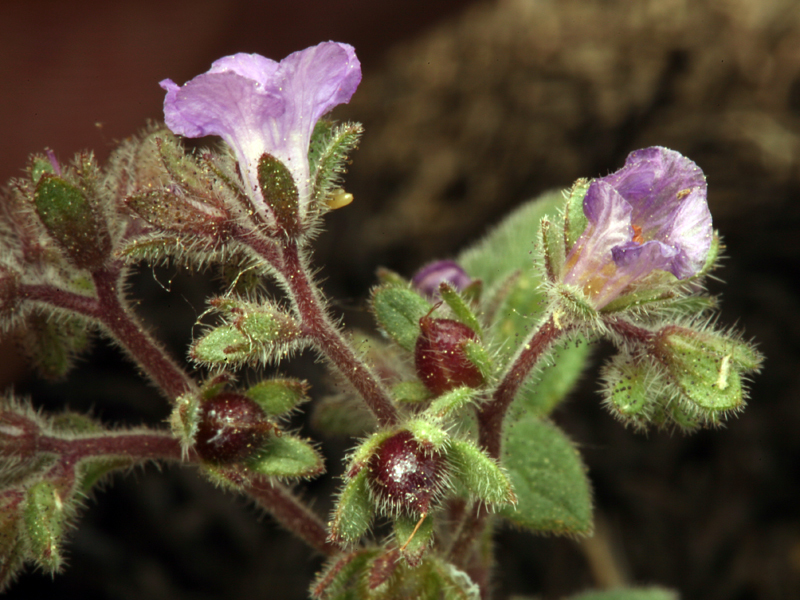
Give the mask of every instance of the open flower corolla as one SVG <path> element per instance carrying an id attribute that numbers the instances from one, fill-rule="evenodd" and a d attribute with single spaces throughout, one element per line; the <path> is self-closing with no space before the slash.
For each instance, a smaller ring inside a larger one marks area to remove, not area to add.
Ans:
<path id="1" fill-rule="evenodd" d="M 302 215 L 312 195 L 308 157 L 310 140 L 317 121 L 335 106 L 349 101 L 361 80 L 360 64 L 351 45 L 332 42 L 326 42 L 292 54 L 277 62 L 256 54 L 239 53 L 216 60 L 208 71 L 180 86 L 168 78 L 159 83 L 167 92 L 164 104 L 165 122 L 174 133 L 192 138 L 218 134 L 233 150 L 239 163 L 246 191 L 260 213 L 268 212 L 258 181 L 258 162 L 266 152 L 284 164 L 292 175 L 299 194 L 299 207 Z"/>
<path id="2" fill-rule="evenodd" d="M 707 203 L 707 186 L 703 172 L 696 164 L 678 152 L 661 147 L 653 147 L 631 152 L 623 168 L 605 177 L 594 180 L 587 190 L 583 205 L 588 224 L 567 255 L 562 283 L 579 287 L 597 310 L 602 308 L 657 272 L 668 272 L 679 280 L 686 280 L 698 274 L 705 265 L 713 239 L 712 219 Z"/>

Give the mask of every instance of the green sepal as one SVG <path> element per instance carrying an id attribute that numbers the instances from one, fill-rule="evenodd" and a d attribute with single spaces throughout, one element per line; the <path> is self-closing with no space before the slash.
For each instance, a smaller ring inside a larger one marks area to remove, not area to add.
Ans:
<path id="1" fill-rule="evenodd" d="M 275 435 L 271 436 L 258 452 L 246 461 L 245 465 L 248 470 L 267 476 L 290 478 L 308 478 L 318 476 L 324 472 L 324 459 L 309 441 L 285 433 L 279 436 Z"/>
<path id="2" fill-rule="evenodd" d="M 419 518 L 403 515 L 398 515 L 393 520 L 395 542 L 400 550 L 400 553 L 410 566 L 415 567 L 419 565 L 423 556 L 432 543 L 434 530 L 432 516 L 426 514 L 415 533 Z"/>
<path id="3" fill-rule="evenodd" d="M 262 381 L 250 387 L 245 391 L 245 395 L 256 402 L 268 416 L 275 417 L 283 416 L 291 412 L 301 404 L 309 400 L 308 392 L 309 386 L 307 382 L 295 379 L 276 378 Z"/>
<path id="4" fill-rule="evenodd" d="M 659 391 L 653 388 L 657 378 L 652 377 L 653 366 L 641 361 L 636 361 L 617 355 L 603 370 L 604 386 L 604 394 L 608 408 L 617 414 L 621 420 L 634 421 L 647 420 L 648 416 L 653 411 L 651 406 Z"/>
<path id="5" fill-rule="evenodd" d="M 457 439 L 452 439 L 446 451 L 446 456 L 452 468 L 453 476 L 473 495 L 481 502 L 496 507 L 515 504 L 517 500 L 510 480 L 500 467 L 483 451 L 471 442 Z"/>
<path id="6" fill-rule="evenodd" d="M 304 339 L 300 326 L 293 316 L 279 308 L 268 304 L 263 305 L 231 298 L 214 298 L 210 302 L 213 308 L 222 313 L 227 323 L 212 329 L 194 343 L 190 351 L 192 358 L 202 364 L 213 366 L 267 363 L 279 360 L 301 345 Z"/>
<path id="7" fill-rule="evenodd" d="M 337 185 L 346 168 L 348 156 L 357 147 L 364 128 L 358 123 L 344 123 L 340 125 L 336 125 L 330 121 L 321 118 L 317 123 L 312 134 L 309 150 L 309 157 L 310 179 L 313 183 L 314 199 L 317 203 L 322 203 Z"/>
<path id="8" fill-rule="evenodd" d="M 48 417 L 47 423 L 51 431 L 61 434 L 67 434 L 76 435 L 101 433 L 105 431 L 102 425 L 87 415 L 70 411 L 55 414 Z"/>
<path id="9" fill-rule="evenodd" d="M 271 209 L 280 228 L 288 235 L 295 236 L 299 234 L 301 226 L 298 213 L 299 205 L 299 194 L 297 186 L 289 169 L 279 160 L 268 153 L 264 153 L 259 160 L 257 168 L 259 185 L 266 203 Z"/>
<path id="10" fill-rule="evenodd" d="M 111 457 L 109 458 L 97 457 L 84 459 L 76 470 L 80 493 L 84 494 L 88 494 L 92 488 L 100 482 L 108 475 L 119 470 L 128 469 L 134 465 L 135 461 L 129 458 L 123 457 Z"/>
<path id="11" fill-rule="evenodd" d="M 531 415 L 525 415 L 507 428 L 505 432 L 503 464 L 507 471 L 518 500 L 516 507 L 502 507 L 500 513 L 512 523 L 535 531 L 572 535 L 589 535 L 592 530 L 592 507 L 591 492 L 584 465 L 578 452 L 564 434 L 555 426 Z"/>
<path id="12" fill-rule="evenodd" d="M 66 520 L 64 501 L 58 489 L 51 481 L 42 480 L 28 488 L 23 514 L 23 520 L 27 549 L 30 556 L 45 571 L 51 573 L 57 572 L 62 561 L 60 546 Z"/>
<path id="13" fill-rule="evenodd" d="M 125 198 L 125 205 L 148 223 L 159 230 L 204 236 L 219 241 L 227 239 L 229 232 L 230 216 L 221 203 L 216 205 L 206 202 L 199 202 L 195 199 L 185 195 L 179 194 L 166 189 L 148 190 Z"/>
<path id="14" fill-rule="evenodd" d="M 439 289 L 440 297 L 450 308 L 458 321 L 469 327 L 480 336 L 482 336 L 482 328 L 477 318 L 467 303 L 457 291 L 446 282 L 441 282 Z"/>
<path id="15" fill-rule="evenodd" d="M 462 344 L 462 349 L 465 355 L 470 362 L 477 367 L 485 382 L 493 380 L 496 373 L 496 369 L 489 353 L 482 344 L 474 340 L 466 339 Z"/>
<path id="16" fill-rule="evenodd" d="M 539 230 L 540 234 L 540 245 L 542 249 L 544 266 L 548 279 L 552 282 L 560 281 L 565 261 L 564 235 L 560 228 L 546 217 L 542 219 Z"/>
<path id="17" fill-rule="evenodd" d="M 199 398 L 193 393 L 186 393 L 177 398 L 173 409 L 170 415 L 169 420 L 170 427 L 173 435 L 179 439 L 184 456 L 194 444 L 200 421 L 200 408 L 201 404 Z"/>
<path id="18" fill-rule="evenodd" d="M 388 336 L 406 350 L 413 352 L 417 339 L 420 334 L 419 320 L 431 311 L 431 305 L 417 293 L 409 289 L 395 286 L 379 286 L 372 293 L 372 307 L 378 323 Z"/>
<path id="19" fill-rule="evenodd" d="M 645 588 L 622 588 L 607 590 L 587 591 L 576 595 L 570 596 L 568 600 L 679 600 L 679 595 L 674 591 L 656 587 L 647 587 Z"/>
<path id="20" fill-rule="evenodd" d="M 434 419 L 442 419 L 456 412 L 471 403 L 478 391 L 467 386 L 461 386 L 445 393 L 433 400 L 430 406 L 425 410 L 424 415 Z"/>
<path id="21" fill-rule="evenodd" d="M 57 175 L 54 165 L 48 157 L 40 154 L 35 154 L 30 156 L 30 162 L 28 168 L 28 173 L 31 181 L 34 185 L 38 184 L 42 176 L 46 174 Z"/>
<path id="22" fill-rule="evenodd" d="M 110 239 L 104 225 L 88 199 L 86 187 L 76 185 L 54 174 L 42 173 L 33 196 L 33 202 L 40 221 L 50 236 L 62 250 L 66 258 L 79 268 L 91 269 L 100 267 L 109 254 L 110 248 Z"/>
<path id="23" fill-rule="evenodd" d="M 580 236 L 585 230 L 588 224 L 588 220 L 585 214 L 584 207 L 584 200 L 591 182 L 586 179 L 577 179 L 567 194 L 567 200 L 564 215 L 564 241 L 566 253 L 570 250 Z"/>
<path id="24" fill-rule="evenodd" d="M 415 440 L 420 443 L 428 446 L 437 451 L 444 449 L 451 440 L 447 431 L 437 424 L 426 418 L 418 418 L 408 422 L 406 427 L 412 434 Z"/>
<path id="25" fill-rule="evenodd" d="M 721 240 L 719 232 L 715 230 L 712 235 L 712 239 L 706 261 L 700 271 L 691 279 L 699 279 L 704 277 L 718 266 L 718 262 L 721 254 L 725 247 Z"/>
<path id="26" fill-rule="evenodd" d="M 381 284 L 384 284 L 401 287 L 410 287 L 410 282 L 399 274 L 391 270 L 384 267 L 379 267 L 376 271 L 376 277 Z"/>
<path id="27" fill-rule="evenodd" d="M 486 287 L 491 290 L 515 271 L 528 271 L 532 268 L 531 251 L 535 250 L 535 238 L 542 218 L 547 215 L 553 216 L 558 215 L 559 208 L 563 205 L 564 199 L 560 191 L 551 191 L 523 205 L 508 216 L 484 238 L 475 245 L 461 253 L 456 260 L 473 279 L 481 279 Z M 539 284 L 538 280 L 532 285 L 535 289 Z"/>
<path id="28" fill-rule="evenodd" d="M 190 353 L 193 359 L 203 364 L 218 366 L 223 365 L 241 365 L 249 359 L 252 347 L 249 343 L 245 335 L 234 326 L 230 325 L 224 325 L 211 330 L 193 344 Z"/>
<path id="29" fill-rule="evenodd" d="M 368 469 L 362 469 L 353 477 L 348 480 L 339 496 L 330 525 L 329 539 L 340 544 L 349 544 L 356 543 L 368 530 L 374 515 L 375 509 L 369 489 L 368 476 Z"/>
<path id="30" fill-rule="evenodd" d="M 556 284 L 551 290 L 551 296 L 556 302 L 558 307 L 555 311 L 556 316 L 573 319 L 590 324 L 598 321 L 598 313 L 590 301 L 583 292 L 578 287 L 562 284 Z M 625 307 L 630 306 L 632 301 L 630 296 L 626 296 L 628 303 Z M 608 309 L 605 307 L 602 312 L 612 312 L 616 309 Z"/>
<path id="31" fill-rule="evenodd" d="M 392 398 L 397 402 L 402 404 L 417 405 L 429 400 L 433 395 L 430 391 L 420 380 L 411 380 L 398 383 L 391 387 L 391 392 Z"/>
<path id="32" fill-rule="evenodd" d="M 396 433 L 394 430 L 386 430 L 376 432 L 365 439 L 351 454 L 349 458 L 347 473 L 349 477 L 354 477 L 356 473 L 360 472 L 370 459 L 374 453 L 383 442 Z"/>

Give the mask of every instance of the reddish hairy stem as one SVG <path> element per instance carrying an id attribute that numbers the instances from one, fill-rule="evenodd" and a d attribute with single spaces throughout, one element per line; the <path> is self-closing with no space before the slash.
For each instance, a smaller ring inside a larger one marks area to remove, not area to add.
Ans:
<path id="1" fill-rule="evenodd" d="M 280 272 L 289 291 L 305 333 L 315 341 L 322 352 L 331 362 L 353 385 L 375 415 L 381 426 L 391 426 L 398 422 L 398 413 L 385 388 L 376 376 L 363 361 L 359 359 L 325 311 L 318 291 L 307 276 L 308 268 L 302 261 L 296 242 L 292 240 L 285 241 L 280 248 L 247 231 L 237 228 L 234 232 L 234 236 L 249 247 Z"/>
<path id="2" fill-rule="evenodd" d="M 60 455 L 60 462 L 70 464 L 81 459 L 94 456 L 121 456 L 137 460 L 181 460 L 181 449 L 180 442 L 168 433 L 146 433 L 136 432 L 126 433 L 122 432 L 68 439 L 46 436 L 37 437 L 37 451 L 54 453 Z"/>
<path id="3" fill-rule="evenodd" d="M 508 409 L 525 380 L 546 351 L 560 338 L 568 331 L 568 327 L 560 328 L 555 323 L 551 316 L 525 343 L 493 394 L 491 401 L 483 405 L 479 411 L 479 442 L 487 451 L 492 458 L 499 459 L 501 451 L 503 421 Z"/>
<path id="4" fill-rule="evenodd" d="M 462 519 L 454 540 L 451 545 L 448 555 L 449 561 L 457 567 L 463 569 L 468 565 L 474 551 L 475 545 L 474 543 L 477 536 L 481 531 L 486 520 L 487 512 L 480 504 L 476 502 L 471 506 Z"/>
<path id="5" fill-rule="evenodd" d="M 328 534 L 325 525 L 322 520 L 297 498 L 283 485 L 265 478 L 258 478 L 246 486 L 246 491 L 284 527 L 296 535 L 312 547 L 328 556 L 338 553 L 339 549 L 333 544 L 327 541 Z"/>
<path id="6" fill-rule="evenodd" d="M 117 292 L 118 278 L 117 273 L 110 271 L 97 271 L 93 276 L 97 293 L 97 298 L 86 296 L 48 285 L 25 285 L 21 287 L 21 296 L 29 300 L 39 302 L 80 314 L 104 324 L 109 332 L 127 351 L 143 370 L 162 390 L 172 400 L 196 387 L 191 379 L 142 328 L 123 305 Z"/>
<path id="7" fill-rule="evenodd" d="M 115 274 L 105 271 L 97 271 L 93 276 L 98 296 L 99 318 L 147 374 L 164 392 L 172 400 L 196 388 L 194 381 L 166 353 L 157 343 L 131 316 L 122 303 L 117 288 L 118 282 Z"/>

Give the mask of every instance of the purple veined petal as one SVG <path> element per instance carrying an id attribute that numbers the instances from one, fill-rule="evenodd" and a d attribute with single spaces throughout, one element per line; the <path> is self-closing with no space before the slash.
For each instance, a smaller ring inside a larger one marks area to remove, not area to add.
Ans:
<path id="1" fill-rule="evenodd" d="M 286 111 L 265 134 L 270 137 L 275 148 L 274 155 L 285 163 L 294 176 L 302 200 L 310 195 L 310 176 L 308 164 L 308 150 L 312 133 L 319 118 L 336 106 L 349 101 L 361 80 L 360 64 L 351 45 L 327 42 L 289 55 L 280 64 L 275 79 L 280 82 L 281 92 L 286 101 Z"/>
<path id="2" fill-rule="evenodd" d="M 612 248 L 630 242 L 634 234 L 630 221 L 631 207 L 613 187 L 604 181 L 596 180 L 591 184 L 584 200 L 584 208 L 589 224 L 576 242 L 566 259 L 564 282 L 573 285 L 583 287 L 600 274 L 607 271 L 612 259 Z"/>
<path id="3" fill-rule="evenodd" d="M 348 102 L 361 80 L 360 64 L 351 45 L 326 42 L 288 56 L 279 63 L 255 54 L 238 54 L 222 58 L 214 62 L 210 70 L 179 86 L 168 78 L 160 83 L 167 92 L 164 105 L 166 124 L 174 133 L 194 138 L 209 135 L 220 135 L 235 152 L 247 191 L 261 210 L 267 211 L 258 185 L 257 164 L 265 152 L 284 163 L 294 178 L 300 197 L 300 211 L 304 211 L 311 194 L 308 154 L 311 135 L 319 118 L 339 103 Z"/>
<path id="4" fill-rule="evenodd" d="M 679 153 L 662 147 L 653 147 L 632 152 L 627 158 L 624 168 L 602 179 L 612 185 L 632 206 L 632 222 L 643 228 L 644 239 L 657 239 L 663 237 L 662 233 L 672 228 L 675 220 L 675 212 L 686 202 L 696 201 L 705 206 L 710 225 L 710 215 L 706 206 L 707 185 L 702 171 L 695 163 Z"/>
<path id="5" fill-rule="evenodd" d="M 257 54 L 239 53 L 221 58 L 213 62 L 211 67 L 207 73 L 213 73 L 232 72 L 245 78 L 256 82 L 266 89 L 272 86 L 275 76 L 280 64 L 275 61 Z"/>
<path id="6" fill-rule="evenodd" d="M 459 291 L 467 287 L 472 281 L 468 274 L 455 261 L 445 260 L 430 263 L 419 270 L 413 277 L 411 282 L 413 287 L 421 293 L 429 298 L 439 298 L 439 287 L 441 283 L 446 282 Z"/>
<path id="7" fill-rule="evenodd" d="M 686 279 L 697 274 L 704 265 L 713 239 L 711 217 L 706 201 L 707 188 L 704 175 L 695 163 L 674 151 L 659 146 L 630 153 L 623 169 L 592 182 L 584 200 L 584 211 L 589 223 L 586 229 L 570 251 L 565 266 L 564 283 L 580 286 L 598 310 L 615 299 L 628 286 L 644 279 L 653 271 L 667 271 L 679 279 Z"/>

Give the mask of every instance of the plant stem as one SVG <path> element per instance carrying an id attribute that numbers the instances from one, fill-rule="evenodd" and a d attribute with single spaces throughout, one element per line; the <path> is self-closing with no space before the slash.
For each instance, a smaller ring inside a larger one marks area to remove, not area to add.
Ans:
<path id="1" fill-rule="evenodd" d="M 558 327 L 551 315 L 531 336 L 522 346 L 495 390 L 490 401 L 481 407 L 478 414 L 479 428 L 479 441 L 493 459 L 500 459 L 503 421 L 508 409 L 525 380 L 544 354 L 553 344 L 570 330 L 569 326 Z"/>
<path id="2" fill-rule="evenodd" d="M 36 443 L 38 451 L 58 454 L 62 463 L 72 464 L 80 459 L 96 456 L 109 456 L 130 458 L 138 461 L 149 460 L 181 460 L 181 443 L 168 432 L 128 432 L 116 433 L 112 432 L 70 439 L 47 436 L 39 436 Z"/>
<path id="3" fill-rule="evenodd" d="M 259 477 L 246 486 L 246 491 L 284 527 L 318 551 L 328 556 L 338 553 L 339 549 L 327 540 L 328 536 L 325 525 L 321 519 L 296 497 L 283 485 L 263 477 Z"/>
<path id="4" fill-rule="evenodd" d="M 302 329 L 316 344 L 319 349 L 351 384 L 355 387 L 374 414 L 381 426 L 392 426 L 398 422 L 398 413 L 386 389 L 374 373 L 354 352 L 326 311 L 319 291 L 308 276 L 308 267 L 305 263 L 295 240 L 285 240 L 279 247 L 255 234 L 237 227 L 233 232 L 234 236 L 272 266 L 279 273 L 301 321 Z"/>
<path id="5" fill-rule="evenodd" d="M 186 372 L 182 369 L 168 356 L 164 350 L 132 317 L 121 301 L 118 289 L 118 278 L 114 272 L 100 271 L 93 274 L 98 296 L 100 318 L 102 322 L 110 331 L 113 337 L 118 340 L 144 371 L 163 391 L 173 401 L 183 394 L 196 389 L 196 385 Z"/>
<path id="6" fill-rule="evenodd" d="M 487 515 L 487 511 L 476 501 L 468 510 L 462 519 L 448 553 L 449 561 L 457 567 L 463 569 L 468 565 L 475 547 L 475 539 L 483 528 Z"/>
<path id="7" fill-rule="evenodd" d="M 169 399 L 173 400 L 183 394 L 196 388 L 195 382 L 166 353 L 163 349 L 135 320 L 123 304 L 117 289 L 119 277 L 118 271 L 109 269 L 97 271 L 93 275 L 97 297 L 89 297 L 49 285 L 21 285 L 20 295 L 28 300 L 42 303 L 76 313 L 103 324 L 108 332 L 127 352 Z"/>

